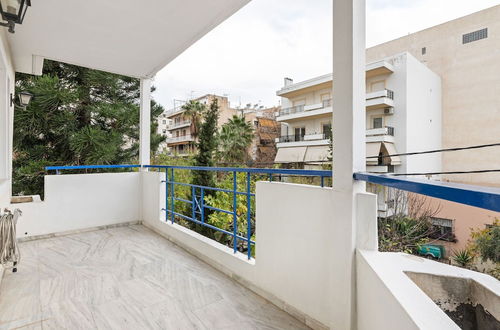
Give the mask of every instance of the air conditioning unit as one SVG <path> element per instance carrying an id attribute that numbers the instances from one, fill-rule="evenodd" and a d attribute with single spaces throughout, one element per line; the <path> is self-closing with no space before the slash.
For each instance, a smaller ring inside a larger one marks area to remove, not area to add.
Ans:
<path id="1" fill-rule="evenodd" d="M 394 113 L 394 107 L 388 107 L 384 109 L 384 114 L 387 115 L 393 115 Z"/>

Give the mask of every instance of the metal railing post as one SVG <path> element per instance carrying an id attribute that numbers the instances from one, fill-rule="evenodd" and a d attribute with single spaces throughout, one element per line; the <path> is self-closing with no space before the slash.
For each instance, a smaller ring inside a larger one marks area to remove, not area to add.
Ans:
<path id="1" fill-rule="evenodd" d="M 251 207 L 251 176 L 250 172 L 247 172 L 247 189 L 246 193 L 247 197 L 247 250 L 248 248 L 247 254 L 249 261 L 251 258 Z"/>
<path id="2" fill-rule="evenodd" d="M 168 222 L 169 208 L 169 204 L 168 200 L 169 194 L 169 182 L 168 169 L 165 169 L 165 177 L 166 175 L 165 182 L 166 183 L 165 190 L 165 221 Z"/>
<path id="3" fill-rule="evenodd" d="M 175 196 L 174 197 L 175 192 L 174 185 L 175 187 L 174 169 L 173 167 L 171 170 L 171 209 L 171 217 L 172 225 L 175 221 L 175 216 L 174 214 L 175 210 L 175 206 L 174 202 Z"/>
<path id="4" fill-rule="evenodd" d="M 236 195 L 237 189 L 237 173 L 235 170 L 233 173 L 233 249 L 235 254 L 237 251 L 237 242 L 238 244 L 237 237 L 237 193 Z"/>

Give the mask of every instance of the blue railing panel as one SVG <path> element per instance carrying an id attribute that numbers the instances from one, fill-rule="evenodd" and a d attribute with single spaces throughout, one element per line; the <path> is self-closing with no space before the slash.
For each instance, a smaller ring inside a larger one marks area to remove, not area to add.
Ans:
<path id="1" fill-rule="evenodd" d="M 364 173 L 354 173 L 354 179 L 407 191 L 420 194 L 445 200 L 481 208 L 493 211 L 500 212 L 500 188 L 485 187 L 462 184 L 437 181 L 433 181 L 420 179 L 406 178 L 383 175 Z"/>

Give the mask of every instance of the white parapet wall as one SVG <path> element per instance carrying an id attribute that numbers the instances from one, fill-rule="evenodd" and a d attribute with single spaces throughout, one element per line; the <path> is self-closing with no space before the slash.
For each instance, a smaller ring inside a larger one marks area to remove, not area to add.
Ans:
<path id="1" fill-rule="evenodd" d="M 439 307 L 411 278 L 411 273 L 427 276 L 437 276 L 442 277 L 447 287 L 453 287 L 458 278 L 466 282 L 474 282 L 484 288 L 480 302 L 486 310 L 496 317 L 500 312 L 498 305 L 500 286 L 500 282 L 488 275 L 403 253 L 386 253 L 373 251 L 357 250 L 357 317 L 359 330 L 412 329 L 427 329 L 431 330 L 454 329 L 460 329 Z M 425 284 L 437 292 L 442 288 L 429 281 Z M 449 296 L 444 296 L 444 301 L 451 301 L 457 297 Z M 484 292 L 489 292 L 490 298 Z M 460 281 L 457 285 L 464 285 Z M 468 291 L 464 286 L 463 290 Z"/>
<path id="2" fill-rule="evenodd" d="M 337 263 L 332 257 L 332 249 L 343 250 L 343 246 L 336 246 L 335 232 L 336 222 L 332 200 L 336 193 L 329 188 L 281 183 L 258 182 L 256 190 L 256 259 L 249 262 L 243 254 L 236 254 L 229 248 L 176 224 L 164 221 L 165 216 L 161 209 L 165 207 L 165 185 L 160 182 L 165 179 L 163 173 L 143 173 L 143 223 L 240 282 L 298 318 L 313 328 L 334 328 L 335 320 L 332 320 L 332 309 L 343 300 L 335 298 L 336 286 L 343 284 L 333 283 L 331 273 Z M 361 213 L 366 215 L 371 210 L 376 210 L 376 199 L 372 198 L 360 198 L 357 206 L 369 211 Z M 351 258 L 347 252 L 344 257 Z"/>
<path id="3" fill-rule="evenodd" d="M 141 202 L 141 187 L 140 173 L 136 172 L 129 173 L 78 174 L 56 175 L 45 176 L 45 196 L 44 201 L 40 202 L 23 203 L 10 205 L 11 209 L 18 208 L 22 211 L 22 217 L 18 219 L 17 234 L 19 238 L 62 233 L 104 226 L 137 221 L 141 220 L 140 206 Z"/>

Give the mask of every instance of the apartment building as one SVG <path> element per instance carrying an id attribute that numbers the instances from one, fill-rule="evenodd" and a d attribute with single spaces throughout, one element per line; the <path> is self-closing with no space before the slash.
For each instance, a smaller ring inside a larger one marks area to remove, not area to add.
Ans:
<path id="1" fill-rule="evenodd" d="M 169 134 L 168 128 L 170 124 L 170 120 L 167 116 L 168 112 L 166 111 L 160 115 L 157 119 L 158 127 L 157 129 L 157 133 L 167 138 L 167 139 L 171 137 L 170 132 Z M 168 152 L 168 145 L 166 141 L 162 143 L 161 143 L 158 148 L 158 153 L 164 153 Z"/>
<path id="2" fill-rule="evenodd" d="M 166 115 L 167 125 L 166 132 L 169 136 L 167 139 L 167 146 L 171 153 L 178 155 L 187 155 L 193 153 L 196 147 L 196 138 L 193 133 L 194 126 L 193 128 L 190 118 L 185 115 L 185 110 L 180 106 L 169 111 Z M 227 97 L 209 94 L 193 99 L 209 107 L 214 99 L 217 99 L 220 111 L 219 114 L 218 127 L 222 126 L 225 123 L 234 115 L 238 113 L 236 109 L 231 108 Z"/>
<path id="3" fill-rule="evenodd" d="M 421 158 L 380 157 L 417 150 L 439 149 L 441 145 L 441 82 L 439 76 L 406 51 L 366 65 L 366 163 L 368 171 L 379 173 L 405 173 L 418 171 L 435 172 L 441 170 L 441 158 L 439 154 L 426 155 Z M 332 75 L 329 74 L 295 84 L 290 78 L 285 78 L 285 86 L 276 93 L 281 97 L 282 107 L 277 118 L 282 125 L 281 136 L 277 140 L 278 151 L 275 159 L 276 163 L 297 165 L 306 168 L 317 168 L 328 160 L 330 150 L 332 121 Z"/>
<path id="4" fill-rule="evenodd" d="M 375 61 L 398 52 L 407 52 L 441 77 L 442 83 L 442 143 L 444 148 L 460 147 L 496 143 L 500 141 L 500 131 L 498 127 L 500 120 L 500 5 L 494 7 L 373 47 L 367 50 L 367 61 Z M 500 213 L 484 211 L 480 209 L 441 200 L 433 200 L 433 204 L 441 206 L 438 217 L 448 221 L 440 221 L 444 226 L 443 230 L 453 232 L 457 243 L 447 243 L 453 249 L 465 248 L 470 235 L 470 228 L 483 228 L 493 222 L 495 218 L 500 218 Z M 491 169 L 498 169 L 500 165 L 500 147 L 442 153 L 442 171 L 465 171 Z M 443 180 L 452 182 L 500 187 L 500 172 L 471 174 L 444 175 Z M 421 149 L 414 145 L 408 151 L 428 150 L 427 146 Z M 425 138 L 423 134 L 416 139 Z"/>
<path id="5" fill-rule="evenodd" d="M 273 163 L 277 152 L 275 140 L 280 136 L 280 124 L 276 119 L 276 112 L 279 112 L 280 107 L 262 108 L 255 109 L 245 109 L 241 110 L 242 114 L 247 122 L 252 123 L 254 128 L 254 138 L 249 148 L 248 153 L 251 163 L 257 166 L 261 165 L 265 166 Z"/>

